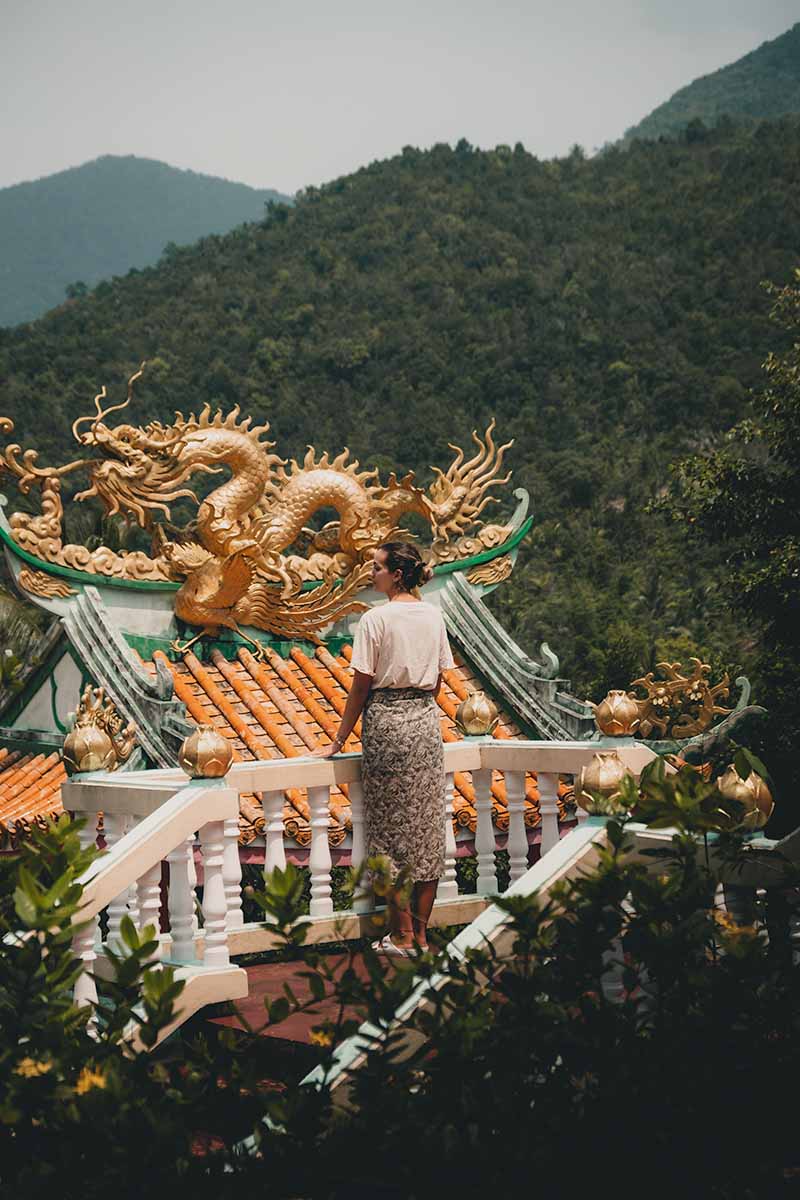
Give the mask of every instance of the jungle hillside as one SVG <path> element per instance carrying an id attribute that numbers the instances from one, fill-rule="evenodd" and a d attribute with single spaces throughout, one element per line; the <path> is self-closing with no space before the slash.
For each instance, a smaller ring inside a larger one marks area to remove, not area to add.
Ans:
<path id="1" fill-rule="evenodd" d="M 106 155 L 92 162 L 39 179 L 0 189 L 0 326 L 31 320 L 64 301 L 66 289 L 78 296 L 100 280 L 155 263 L 168 243 L 188 244 L 207 234 L 227 232 L 242 222 L 261 218 L 266 201 L 289 199 L 274 190 L 261 190 L 139 157 Z"/>
<path id="2" fill-rule="evenodd" d="M 727 430 L 751 411 L 751 390 L 764 386 L 763 361 L 791 344 L 791 335 L 772 321 L 765 279 L 782 286 L 793 277 L 800 241 L 800 122 L 787 118 L 753 127 L 730 124 L 673 142 L 639 141 L 588 160 L 578 148 L 561 160 L 539 161 L 520 145 L 478 152 L 468 142 L 403 152 L 268 209 L 265 219 L 184 248 L 171 246 L 156 266 L 105 282 L 28 326 L 0 331 L 0 411 L 16 420 L 15 440 L 40 450 L 40 463 L 63 463 L 75 457 L 70 423 L 93 409 L 93 398 L 103 384 L 118 402 L 141 359 L 149 362 L 126 420 L 138 423 L 212 403 L 266 420 L 281 455 L 300 456 L 308 443 L 335 453 L 346 445 L 362 463 L 430 479 L 430 466 L 450 463 L 449 443 L 464 445 L 495 416 L 502 439 L 515 438 L 505 512 L 511 512 L 513 485 L 529 489 L 536 523 L 512 578 L 495 593 L 492 605 L 523 645 L 535 655 L 543 638 L 556 651 L 576 693 L 597 699 L 662 659 L 706 658 L 718 673 L 750 671 L 758 688 L 759 630 L 731 609 L 725 594 L 728 567 L 715 539 L 688 539 L 686 526 L 650 510 L 669 483 L 671 462 L 721 444 Z"/>
<path id="3" fill-rule="evenodd" d="M 737 61 L 698 79 L 679 90 L 636 125 L 626 131 L 625 142 L 638 138 L 676 137 L 693 121 L 713 125 L 728 117 L 743 121 L 774 119 L 784 115 L 800 113 L 800 24 L 795 24 L 791 29 L 777 38 L 763 44 Z"/>

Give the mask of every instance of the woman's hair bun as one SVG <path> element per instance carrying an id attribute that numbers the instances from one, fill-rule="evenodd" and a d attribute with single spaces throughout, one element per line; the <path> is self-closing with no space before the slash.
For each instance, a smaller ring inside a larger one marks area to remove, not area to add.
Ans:
<path id="1" fill-rule="evenodd" d="M 424 562 L 417 547 L 411 543 L 403 542 L 390 542 L 382 545 L 380 549 L 384 551 L 386 556 L 386 566 L 393 574 L 396 570 L 400 572 L 403 586 L 406 590 L 410 591 L 428 582 L 433 576 L 433 568 Z"/>

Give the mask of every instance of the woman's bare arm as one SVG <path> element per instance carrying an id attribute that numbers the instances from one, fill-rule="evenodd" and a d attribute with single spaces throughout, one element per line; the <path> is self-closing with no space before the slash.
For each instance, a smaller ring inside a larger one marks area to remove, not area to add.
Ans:
<path id="1" fill-rule="evenodd" d="M 354 676 L 338 732 L 336 736 L 329 746 L 321 747 L 313 752 L 316 756 L 329 757 L 339 752 L 353 729 L 363 710 L 364 705 L 372 687 L 373 677 L 355 670 Z"/>

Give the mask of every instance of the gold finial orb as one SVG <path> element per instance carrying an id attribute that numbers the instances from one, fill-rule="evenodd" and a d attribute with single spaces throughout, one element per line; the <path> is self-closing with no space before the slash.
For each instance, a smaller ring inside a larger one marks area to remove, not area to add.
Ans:
<path id="1" fill-rule="evenodd" d="M 62 760 L 68 776 L 80 773 L 114 769 L 117 763 L 117 757 L 110 736 L 98 726 L 94 725 L 75 726 L 65 738 L 62 749 Z"/>
<path id="2" fill-rule="evenodd" d="M 630 736 L 638 729 L 640 722 L 640 709 L 637 700 L 625 690 L 611 690 L 601 702 L 594 706 L 594 715 L 596 724 L 601 733 L 607 736 L 617 737 Z"/>
<path id="3" fill-rule="evenodd" d="M 233 755 L 230 743 L 212 724 L 199 724 L 195 730 L 184 739 L 178 754 L 178 763 L 190 778 L 203 779 L 223 778 L 231 766 Z"/>
<path id="4" fill-rule="evenodd" d="M 499 721 L 499 716 L 497 708 L 493 701 L 482 691 L 477 691 L 469 696 L 459 704 L 455 716 L 455 725 L 464 736 L 487 736 L 492 734 Z"/>
<path id="5" fill-rule="evenodd" d="M 621 784 L 628 770 L 616 750 L 596 752 L 588 764 L 582 768 L 575 789 L 576 801 L 584 811 L 593 815 L 616 815 L 623 811 L 621 806 L 618 802 Z"/>
<path id="6" fill-rule="evenodd" d="M 737 827 L 747 830 L 756 830 L 764 827 L 772 814 L 774 807 L 774 801 L 766 782 L 753 770 L 746 779 L 742 779 L 732 764 L 717 781 L 717 790 L 724 799 L 736 801 L 743 806 L 744 813 Z"/>

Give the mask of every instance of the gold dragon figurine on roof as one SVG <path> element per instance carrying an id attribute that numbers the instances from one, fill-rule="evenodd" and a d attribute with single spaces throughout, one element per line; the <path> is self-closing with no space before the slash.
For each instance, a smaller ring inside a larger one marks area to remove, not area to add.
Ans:
<path id="1" fill-rule="evenodd" d="M 403 533 L 399 522 L 412 512 L 428 521 L 433 539 L 428 556 L 433 563 L 457 560 L 505 543 L 511 531 L 507 526 L 484 525 L 479 516 L 495 498 L 491 490 L 508 482 L 511 473 L 501 476 L 504 454 L 512 444 L 495 445 L 493 420 L 482 437 L 473 432 L 476 453 L 466 461 L 464 451 L 452 445 L 456 457 L 446 472 L 434 467 L 436 477 L 426 492 L 415 484 L 413 473 L 381 483 L 377 470 L 362 470 L 346 449 L 333 459 L 309 449 L 302 463 L 280 459 L 267 439 L 269 424 L 253 427 L 236 406 L 227 416 L 205 404 L 199 416 L 177 413 L 171 426 L 155 421 L 143 427 L 107 424 L 108 415 L 128 407 L 145 364 L 129 379 L 126 400 L 104 409 L 105 387 L 95 398 L 95 414 L 75 420 L 72 433 L 81 447 L 101 456 L 81 458 L 59 468 L 38 468 L 36 452 L 12 443 L 0 457 L 0 470 L 15 476 L 23 494 L 36 485 L 42 494 L 39 514 L 15 513 L 9 523 L 17 546 L 43 561 L 90 573 L 139 581 L 183 581 L 175 597 L 175 615 L 201 630 L 197 638 L 224 628 L 254 627 L 282 637 L 317 638 L 317 631 L 352 611 L 365 607 L 355 596 L 368 580 L 372 551 L 382 543 Z M 90 483 L 74 500 L 98 498 L 107 517 L 117 516 L 152 533 L 151 554 L 64 544 L 61 479 L 84 469 Z M 201 500 L 186 483 L 196 473 L 217 474 L 226 469 L 230 476 Z M 183 499 L 197 506 L 195 518 L 182 529 L 172 524 L 172 504 Z M 324 508 L 334 508 L 339 518 L 314 531 L 307 523 Z M 0 431 L 13 433 L 13 422 L 0 417 Z M 302 589 L 309 580 L 319 583 L 311 592 Z"/>

